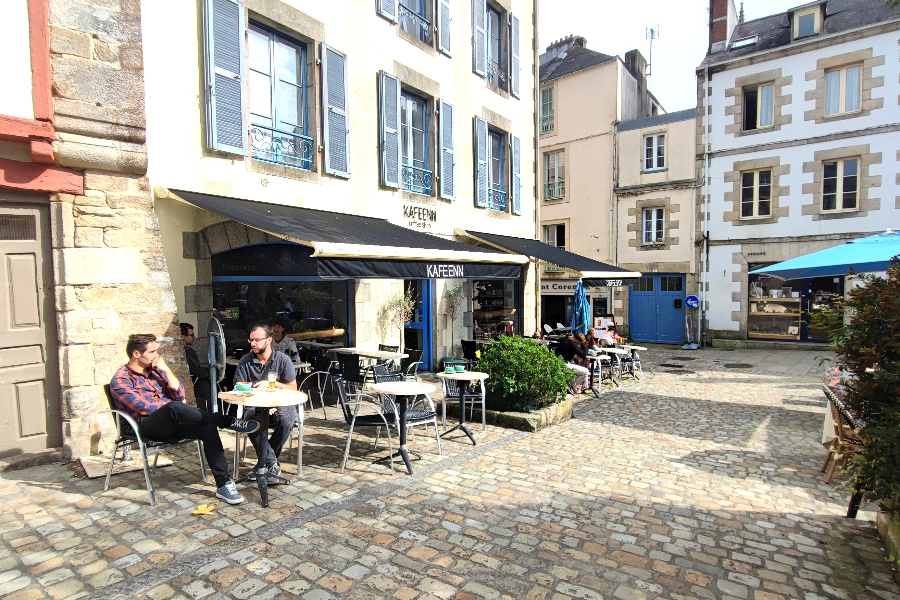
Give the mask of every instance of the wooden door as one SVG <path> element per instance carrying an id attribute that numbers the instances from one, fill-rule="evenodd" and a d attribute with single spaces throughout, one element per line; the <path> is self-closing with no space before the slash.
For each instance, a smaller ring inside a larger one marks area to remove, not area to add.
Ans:
<path id="1" fill-rule="evenodd" d="M 60 446 L 62 441 L 58 365 L 52 271 L 50 256 L 49 208 L 47 204 L 7 204 L 0 199 L 0 315 L 0 458 Z"/>

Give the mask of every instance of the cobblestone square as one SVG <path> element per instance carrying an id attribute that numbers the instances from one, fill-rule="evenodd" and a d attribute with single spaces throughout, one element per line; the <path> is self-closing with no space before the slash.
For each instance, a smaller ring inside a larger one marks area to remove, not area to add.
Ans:
<path id="1" fill-rule="evenodd" d="M 70 465 L 60 464 L 3 473 L 0 481 L 0 596 L 16 600 L 45 598 L 166 599 L 237 598 L 331 598 L 464 599 L 473 598 L 675 600 L 691 598 L 772 600 L 789 599 L 900 599 L 900 591 L 872 522 L 874 506 L 866 506 L 856 521 L 844 519 L 849 493 L 825 482 L 819 470 L 825 454 L 820 442 L 824 408 L 817 363 L 829 352 L 686 350 L 654 345 L 644 356 L 645 378 L 639 383 L 605 391 L 598 400 L 582 396 L 572 420 L 533 434 L 476 426 L 477 447 L 452 434 L 443 440 L 444 456 L 438 456 L 433 433 L 417 430 L 410 446 L 423 453 L 412 476 L 372 461 L 388 453 L 384 440 L 376 451 L 366 431 L 356 435 L 347 472 L 338 473 L 347 428 L 332 407 L 326 422 L 318 408 L 307 420 L 302 479 L 288 459 L 282 461 L 292 484 L 271 489 L 271 509 L 261 509 L 257 491 L 244 485 L 245 504 L 219 506 L 210 516 L 191 516 L 194 506 L 211 501 L 213 485 L 201 482 L 196 458 L 186 451 L 153 475 L 159 505 L 150 508 L 141 473 L 118 474 L 105 494 L 102 480 L 89 480 Z"/>

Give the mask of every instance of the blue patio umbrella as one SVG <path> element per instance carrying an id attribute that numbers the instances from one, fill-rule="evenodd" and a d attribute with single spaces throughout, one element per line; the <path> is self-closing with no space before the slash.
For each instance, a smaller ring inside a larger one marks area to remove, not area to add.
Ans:
<path id="1" fill-rule="evenodd" d="M 580 280 L 575 287 L 573 308 L 571 314 L 571 332 L 577 332 L 586 333 L 589 326 L 589 322 L 590 310 L 582 282 Z"/>
<path id="2" fill-rule="evenodd" d="M 889 229 L 884 233 L 851 241 L 839 246 L 816 252 L 754 270 L 751 274 L 764 274 L 783 279 L 796 279 L 845 275 L 851 270 L 856 273 L 885 271 L 891 259 L 900 255 L 900 232 L 894 232 Z"/>

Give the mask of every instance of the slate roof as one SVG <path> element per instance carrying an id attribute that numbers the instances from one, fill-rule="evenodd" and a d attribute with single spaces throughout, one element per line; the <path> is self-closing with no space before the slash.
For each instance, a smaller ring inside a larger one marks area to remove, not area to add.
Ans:
<path id="1" fill-rule="evenodd" d="M 723 52 L 708 54 L 700 66 L 712 65 L 791 44 L 791 27 L 788 14 L 796 9 L 742 23 L 736 26 L 729 41 L 729 45 L 736 41 L 756 35 L 759 40 L 754 44 L 738 48 L 730 48 Z M 803 40 L 837 33 L 881 22 L 890 21 L 900 18 L 900 7 L 891 8 L 884 0 L 826 0 L 825 5 L 825 17 L 824 26 L 820 34 L 796 40 L 792 43 L 799 43 Z"/>
<path id="2" fill-rule="evenodd" d="M 558 56 L 540 66 L 540 84 L 550 81 L 617 59 L 616 57 L 590 50 L 581 46 L 576 45 L 568 49 L 564 56 Z"/>
<path id="3" fill-rule="evenodd" d="M 640 129 L 653 126 L 695 119 L 696 113 L 696 108 L 693 108 L 685 110 L 645 117 L 629 121 L 622 122 L 617 125 L 617 131 L 621 132 Z"/>

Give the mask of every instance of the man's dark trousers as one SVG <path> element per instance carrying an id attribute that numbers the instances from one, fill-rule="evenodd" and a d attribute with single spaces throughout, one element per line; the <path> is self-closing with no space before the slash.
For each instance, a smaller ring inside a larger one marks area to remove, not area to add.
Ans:
<path id="1" fill-rule="evenodd" d="M 269 440 L 269 447 L 261 452 L 260 448 L 261 436 L 266 435 L 262 428 L 249 435 L 252 444 L 257 453 L 259 464 L 267 467 L 276 463 L 284 445 L 288 439 L 293 426 L 298 417 L 296 406 L 277 407 L 275 414 L 269 416 L 269 426 L 272 430 L 272 434 Z M 254 408 L 244 413 L 244 419 L 260 420 L 257 415 L 256 410 L 269 410 L 265 408 Z"/>
<path id="2" fill-rule="evenodd" d="M 230 480 L 230 475 L 218 429 L 230 426 L 233 421 L 232 417 L 204 411 L 179 401 L 171 401 L 147 416 L 142 417 L 139 426 L 140 433 L 146 439 L 156 441 L 166 441 L 176 439 L 198 439 L 202 441 L 206 458 L 216 482 L 216 486 L 220 487 Z"/>

